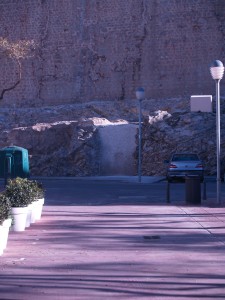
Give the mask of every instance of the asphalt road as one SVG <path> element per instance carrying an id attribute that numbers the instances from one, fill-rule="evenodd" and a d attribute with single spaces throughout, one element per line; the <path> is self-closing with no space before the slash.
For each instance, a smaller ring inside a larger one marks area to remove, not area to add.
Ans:
<path id="1" fill-rule="evenodd" d="M 46 190 L 46 203 L 49 205 L 147 205 L 151 204 L 158 205 L 164 205 L 167 201 L 167 182 L 163 180 L 151 183 L 139 183 L 132 181 L 131 182 L 122 180 L 104 180 L 75 178 L 76 179 L 45 179 L 41 180 Z M 185 204 L 185 183 L 176 182 L 170 185 L 170 200 L 172 204 L 179 205 Z M 206 185 L 206 191 L 207 201 L 216 201 L 216 184 L 215 180 L 209 180 Z M 222 200 L 225 200 L 225 184 L 222 182 L 221 187 Z M 203 198 L 203 185 L 201 185 L 201 192 Z"/>

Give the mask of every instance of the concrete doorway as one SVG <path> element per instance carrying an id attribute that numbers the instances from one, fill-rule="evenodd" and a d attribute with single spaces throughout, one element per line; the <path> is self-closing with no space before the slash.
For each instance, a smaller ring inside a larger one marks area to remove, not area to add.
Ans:
<path id="1" fill-rule="evenodd" d="M 134 155 L 136 148 L 135 136 L 137 132 L 137 125 L 131 124 L 124 124 L 122 125 L 110 125 L 103 127 L 99 127 L 100 145 L 100 175 L 125 175 L 132 176 L 137 174 Z"/>

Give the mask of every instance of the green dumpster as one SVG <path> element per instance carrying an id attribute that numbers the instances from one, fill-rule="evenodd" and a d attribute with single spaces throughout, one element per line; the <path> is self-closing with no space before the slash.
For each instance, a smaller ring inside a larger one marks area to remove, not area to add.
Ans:
<path id="1" fill-rule="evenodd" d="M 0 149 L 0 178 L 14 178 L 18 177 L 25 178 L 29 177 L 29 165 L 28 150 L 21 147 L 15 146 L 9 146 L 11 147 L 7 147 Z"/>

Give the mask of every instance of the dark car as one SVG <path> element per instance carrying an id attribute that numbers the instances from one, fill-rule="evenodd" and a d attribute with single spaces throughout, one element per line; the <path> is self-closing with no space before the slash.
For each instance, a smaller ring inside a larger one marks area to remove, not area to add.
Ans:
<path id="1" fill-rule="evenodd" d="M 196 175 L 200 177 L 201 181 L 205 180 L 204 179 L 204 169 L 202 161 L 199 158 L 197 154 L 191 153 L 176 153 L 172 155 L 171 160 L 167 161 L 168 165 L 167 170 L 167 180 L 171 182 L 174 179 L 185 179 L 186 176 L 191 175 Z"/>

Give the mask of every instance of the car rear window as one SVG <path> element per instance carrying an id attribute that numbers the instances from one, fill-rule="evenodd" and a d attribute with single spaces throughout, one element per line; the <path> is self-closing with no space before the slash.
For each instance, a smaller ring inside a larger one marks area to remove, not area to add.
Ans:
<path id="1" fill-rule="evenodd" d="M 198 156 L 195 154 L 174 154 L 172 160 L 175 161 L 195 161 L 199 160 Z"/>

